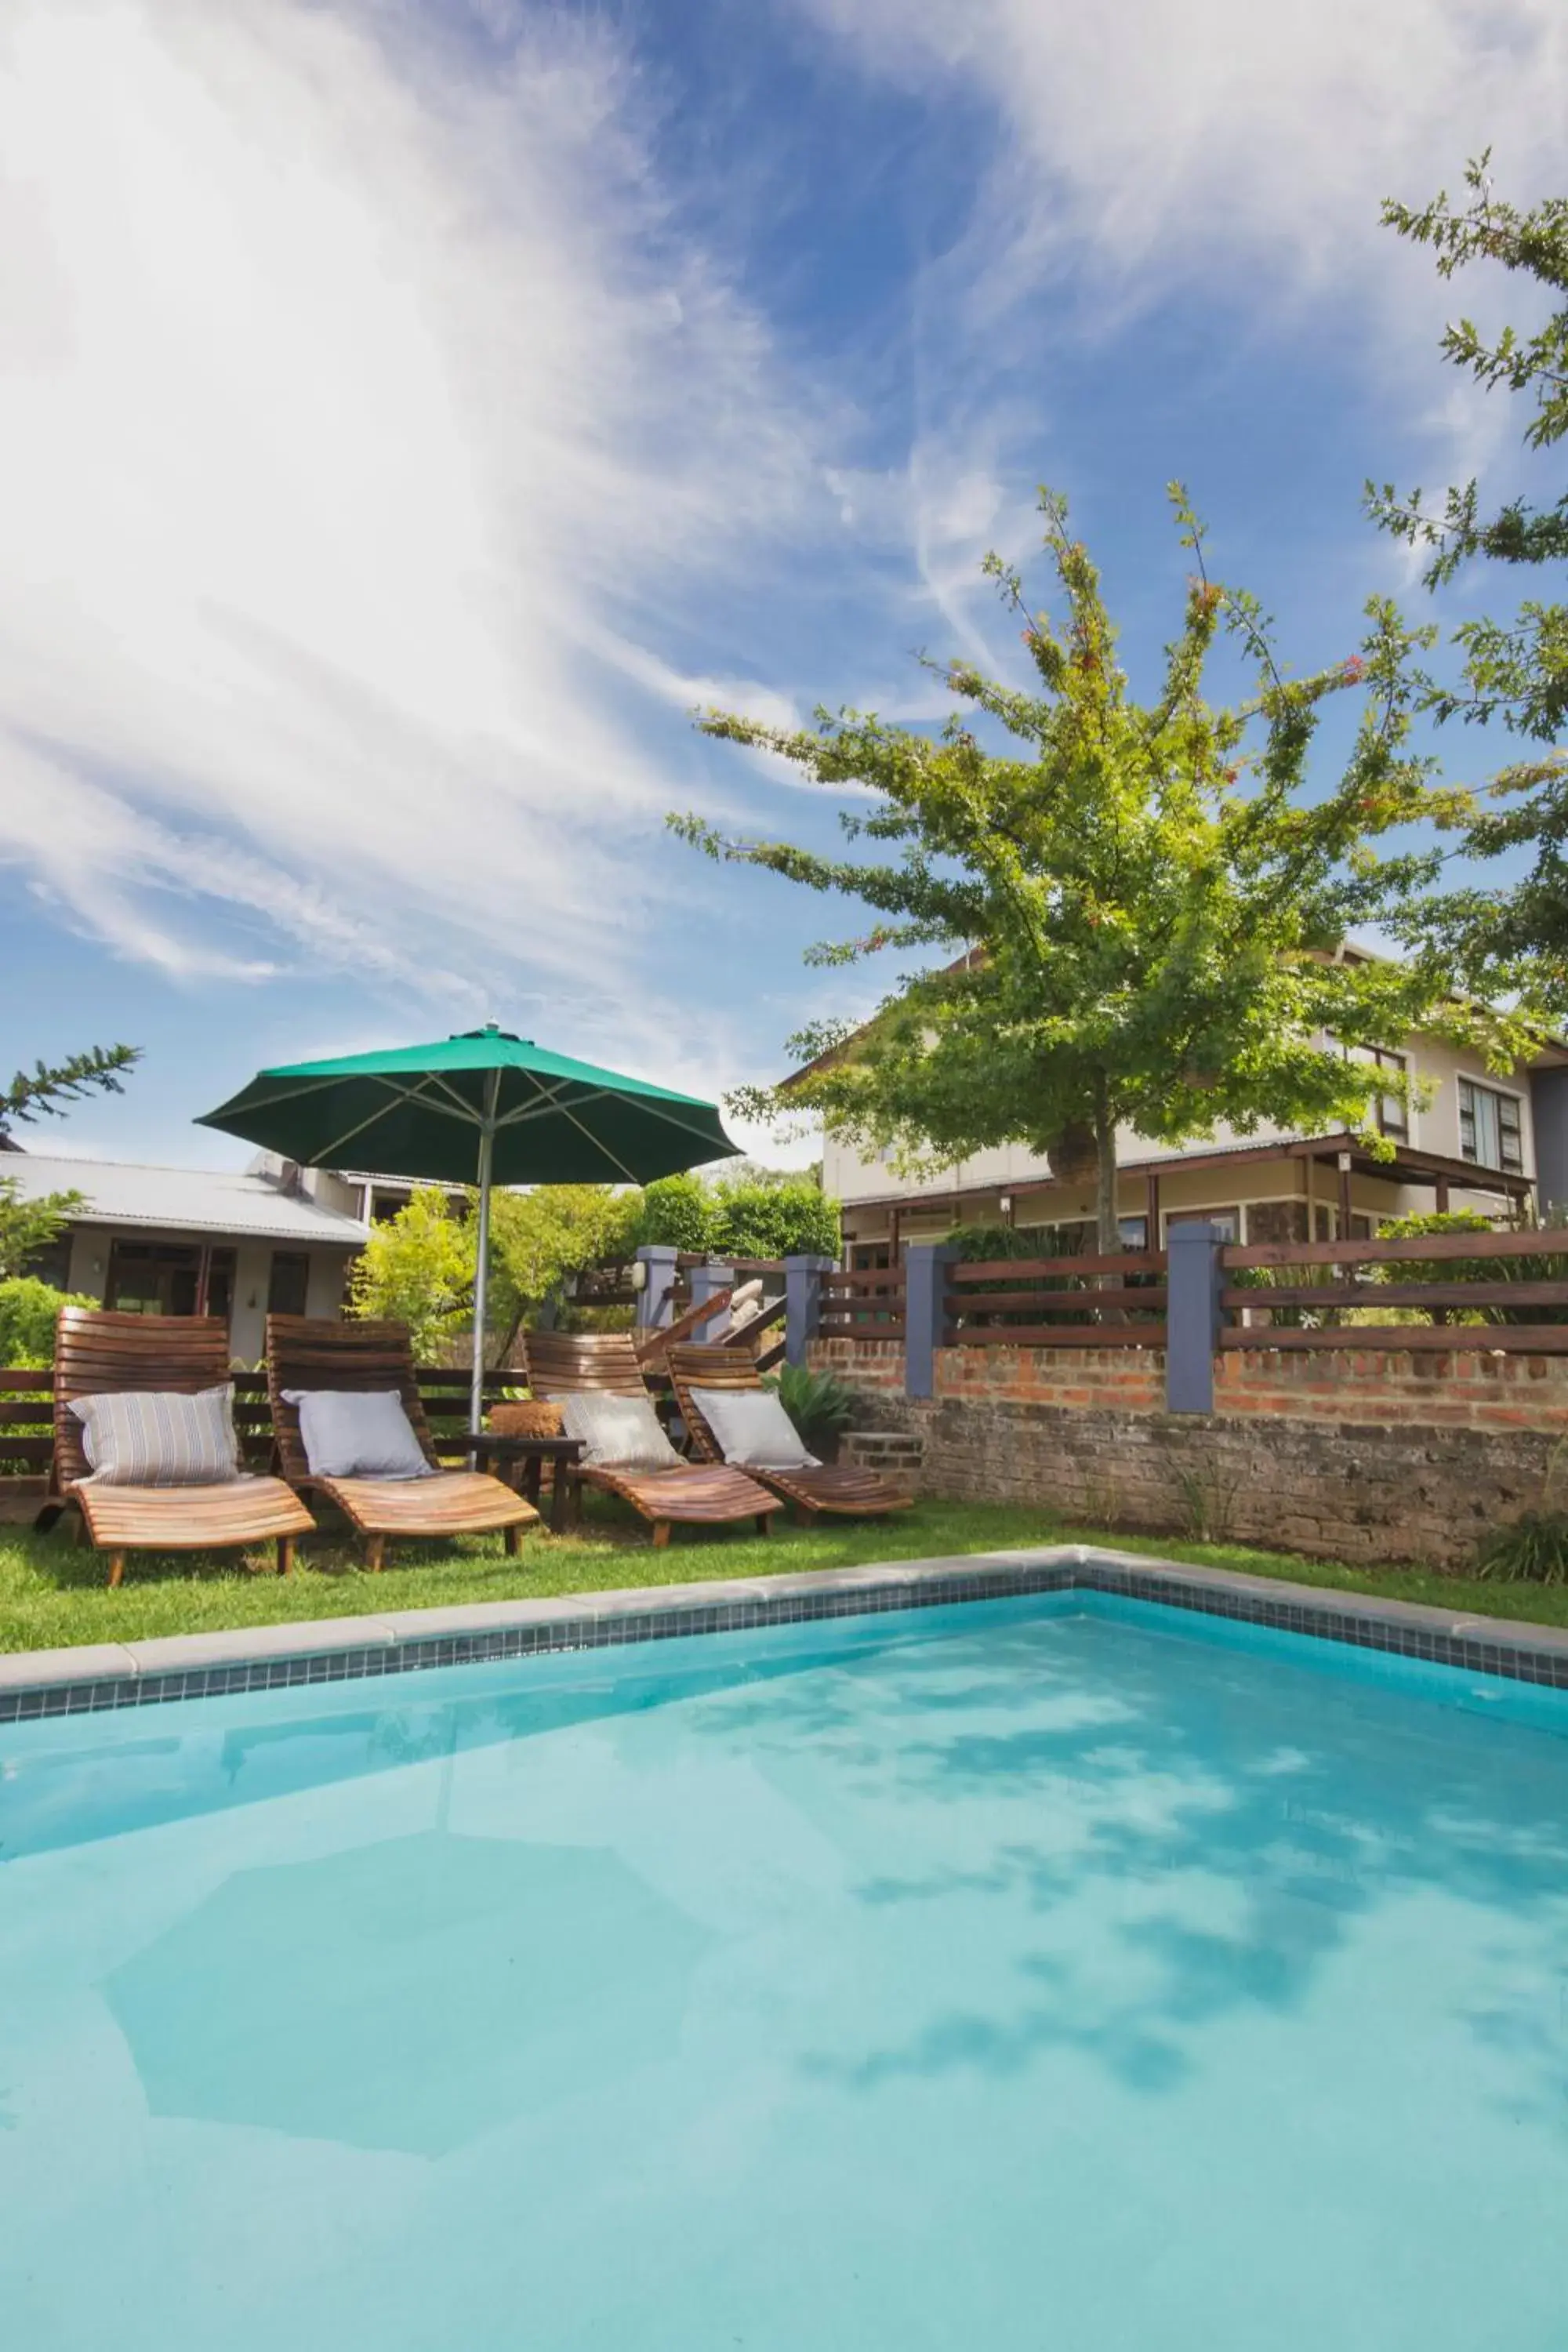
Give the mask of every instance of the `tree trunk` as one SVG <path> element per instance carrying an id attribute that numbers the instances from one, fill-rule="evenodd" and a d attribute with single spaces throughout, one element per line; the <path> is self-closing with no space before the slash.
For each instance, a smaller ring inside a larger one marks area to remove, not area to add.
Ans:
<path id="1" fill-rule="evenodd" d="M 1109 1090 L 1104 1077 L 1097 1080 L 1094 1125 L 1097 1151 L 1097 1247 L 1100 1254 L 1115 1254 L 1121 1249 L 1116 1148 L 1116 1122 L 1109 1104 Z"/>

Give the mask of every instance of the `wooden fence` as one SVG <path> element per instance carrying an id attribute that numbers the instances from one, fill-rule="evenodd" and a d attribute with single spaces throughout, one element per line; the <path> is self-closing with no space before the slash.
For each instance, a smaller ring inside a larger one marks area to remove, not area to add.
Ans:
<path id="1" fill-rule="evenodd" d="M 952 1263 L 947 1269 L 945 1344 L 963 1347 L 1006 1346 L 1026 1348 L 1164 1348 L 1166 1344 L 1166 1254 L 1142 1251 L 1041 1259 L 1006 1259 Z"/>
<path id="2" fill-rule="evenodd" d="M 1363 1349 L 1568 1353 L 1568 1228 L 1521 1233 L 1441 1234 L 1409 1239 L 1224 1247 L 1221 1347 L 1226 1349 Z M 1447 1277 L 1426 1271 L 1468 1263 L 1479 1271 Z M 1400 1266 L 1421 1269 L 1400 1280 Z"/>
<path id="3" fill-rule="evenodd" d="M 826 1272 L 820 1279 L 818 1333 L 823 1338 L 902 1339 L 906 1328 L 906 1290 L 903 1268 Z"/>

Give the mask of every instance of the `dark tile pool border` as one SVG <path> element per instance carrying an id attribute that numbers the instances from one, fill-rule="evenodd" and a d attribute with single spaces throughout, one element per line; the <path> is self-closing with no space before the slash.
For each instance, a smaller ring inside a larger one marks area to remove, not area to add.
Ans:
<path id="1" fill-rule="evenodd" d="M 494 1603 L 180 1637 L 138 1643 L 0 1656 L 0 1724 L 201 1697 L 375 1677 L 538 1654 L 1074 1590 L 1110 1593 L 1521 1682 L 1568 1689 L 1568 1633 L 1234 1574 L 1095 1548 L 1067 1546 L 751 1580 L 581 1595 L 534 1602 Z"/>

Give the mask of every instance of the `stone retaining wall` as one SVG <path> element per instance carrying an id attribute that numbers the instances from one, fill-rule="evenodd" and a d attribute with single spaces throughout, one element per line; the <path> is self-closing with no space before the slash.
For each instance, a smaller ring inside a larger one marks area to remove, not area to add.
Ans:
<path id="1" fill-rule="evenodd" d="M 1417 1561 L 1458 1572 L 1471 1564 L 1477 1541 L 1489 1528 L 1539 1503 L 1556 1441 L 1549 1433 L 1249 1416 L 1194 1417 L 947 1397 L 924 1409 L 921 1489 L 946 1498 L 1034 1503 L 1095 1528 L 1179 1531 L 1354 1562 Z"/>
<path id="2" fill-rule="evenodd" d="M 892 1372 L 898 1348 L 837 1340 L 812 1352 L 862 1393 L 865 1427 L 917 1432 L 922 1440 L 921 1490 L 945 1498 L 1030 1503 L 1091 1527 L 1185 1531 L 1354 1562 L 1416 1561 L 1458 1572 L 1471 1564 L 1477 1541 L 1491 1526 L 1538 1505 L 1568 1419 L 1568 1363 L 1563 1358 L 1279 1351 L 1226 1355 L 1219 1365 L 1214 1416 L 1169 1415 L 1163 1408 L 1163 1358 L 1140 1350 L 944 1349 L 936 1356 L 934 1398 L 911 1402 Z"/>

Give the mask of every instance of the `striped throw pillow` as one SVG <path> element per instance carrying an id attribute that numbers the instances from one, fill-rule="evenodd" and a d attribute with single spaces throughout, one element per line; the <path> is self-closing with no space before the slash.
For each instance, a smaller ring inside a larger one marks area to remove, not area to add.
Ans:
<path id="1" fill-rule="evenodd" d="M 154 1486 L 228 1483 L 238 1475 L 238 1450 L 233 1419 L 233 1387 L 226 1384 L 195 1394 L 130 1391 L 85 1396 L 69 1401 L 69 1409 L 82 1424 L 82 1445 L 95 1482 L 105 1485 Z"/>

